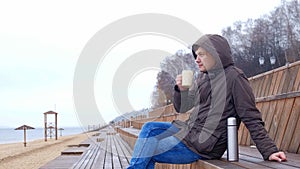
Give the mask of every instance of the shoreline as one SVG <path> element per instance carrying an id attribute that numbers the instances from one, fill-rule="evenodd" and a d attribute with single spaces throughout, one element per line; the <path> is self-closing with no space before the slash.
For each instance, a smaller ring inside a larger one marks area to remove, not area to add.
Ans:
<path id="1" fill-rule="evenodd" d="M 24 144 L 24 140 L 20 141 L 22 140 L 17 140 L 19 141 L 14 141 L 0 142 L 0 146 L 5 145 L 16 144 L 20 144 L 24 145 L 23 142 Z M 81 133 L 73 134 L 61 136 L 58 136 L 58 140 L 62 138 L 68 137 L 70 136 L 74 136 L 89 133 L 87 132 L 83 132 Z M 26 140 L 26 143 L 29 144 L 30 142 L 43 141 L 44 141 L 44 138 L 34 138 L 36 139 L 32 139 Z M 48 136 L 47 141 L 51 140 L 55 140 L 55 137 L 51 138 L 49 138 Z"/>
<path id="2" fill-rule="evenodd" d="M 24 141 L 24 136 L 23 131 L 18 131 L 13 128 L 0 128 L 0 133 L 2 133 L 2 135 L 6 137 L 0 137 L 0 145 L 4 144 L 8 144 L 19 143 Z M 29 130 L 25 132 L 27 133 L 26 142 L 28 142 L 35 141 L 40 139 L 44 139 L 44 128 L 42 128 L 38 127 L 33 130 Z M 69 136 L 79 134 L 86 132 L 82 127 L 65 127 L 63 131 L 58 131 L 58 139 L 61 137 L 65 136 Z M 53 139 L 55 138 L 53 134 L 52 140 Z"/>
<path id="3" fill-rule="evenodd" d="M 60 156 L 62 151 L 68 148 L 68 145 L 75 145 L 79 144 L 88 138 L 96 132 L 89 132 L 87 133 L 83 133 L 59 137 L 57 141 L 53 138 L 46 141 L 45 143 L 44 139 L 40 139 L 32 141 L 27 141 L 27 147 L 24 147 L 23 142 L 12 143 L 8 143 L 0 144 L 0 169 L 14 168 L 15 169 L 31 169 L 38 168 L 42 166 L 51 161 L 57 157 Z"/>

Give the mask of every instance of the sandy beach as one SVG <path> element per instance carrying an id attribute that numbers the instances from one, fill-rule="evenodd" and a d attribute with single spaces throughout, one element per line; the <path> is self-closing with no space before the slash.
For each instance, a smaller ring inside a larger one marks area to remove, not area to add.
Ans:
<path id="1" fill-rule="evenodd" d="M 32 141 L 27 143 L 27 147 L 24 147 L 22 142 L 18 143 L 6 144 L 0 144 L 0 169 L 36 169 L 44 165 L 48 162 L 54 159 L 60 155 L 62 151 L 66 149 L 68 145 L 74 145 L 78 144 L 87 139 L 94 133 L 92 131 L 91 133 L 87 133 L 75 135 L 59 137 L 58 140 L 53 139 L 48 139 L 46 143 L 43 139 L 39 140 Z"/>

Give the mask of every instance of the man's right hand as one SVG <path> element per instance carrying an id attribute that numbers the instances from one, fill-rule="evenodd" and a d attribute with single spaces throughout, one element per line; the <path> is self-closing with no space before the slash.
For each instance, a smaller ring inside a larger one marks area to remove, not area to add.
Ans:
<path id="1" fill-rule="evenodd" d="M 186 91 L 190 88 L 183 87 L 182 84 L 182 76 L 180 73 L 178 76 L 177 74 L 176 80 L 176 84 L 178 87 L 180 91 Z"/>
<path id="2" fill-rule="evenodd" d="M 270 155 L 269 158 L 270 161 L 275 161 L 280 162 L 288 160 L 287 159 L 287 158 L 284 152 L 280 151 L 281 152 L 277 152 Z"/>

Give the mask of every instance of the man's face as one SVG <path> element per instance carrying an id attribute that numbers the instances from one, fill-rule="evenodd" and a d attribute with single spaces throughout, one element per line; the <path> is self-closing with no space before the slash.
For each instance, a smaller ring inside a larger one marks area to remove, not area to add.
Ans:
<path id="1" fill-rule="evenodd" d="M 206 72 L 211 69 L 211 68 L 215 66 L 216 62 L 214 58 L 207 52 L 202 48 L 201 47 L 195 52 L 197 56 L 195 61 L 196 61 L 197 64 L 201 72 Z"/>

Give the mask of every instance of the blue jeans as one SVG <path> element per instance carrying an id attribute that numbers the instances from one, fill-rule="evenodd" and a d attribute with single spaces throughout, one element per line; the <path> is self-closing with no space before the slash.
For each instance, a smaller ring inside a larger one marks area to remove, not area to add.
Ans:
<path id="1" fill-rule="evenodd" d="M 172 136 L 180 130 L 169 122 L 149 122 L 144 124 L 135 145 L 131 161 L 130 162 L 130 166 L 126 169 L 154 169 L 155 165 L 155 162 L 163 163 L 180 164 L 184 164 L 191 163 L 201 158 L 201 156 L 192 151 L 183 143 L 177 138 Z"/>

